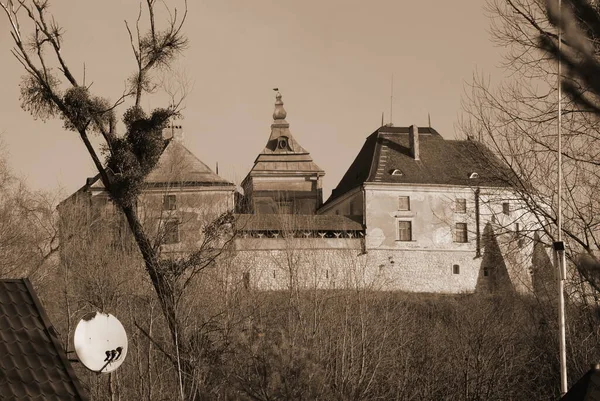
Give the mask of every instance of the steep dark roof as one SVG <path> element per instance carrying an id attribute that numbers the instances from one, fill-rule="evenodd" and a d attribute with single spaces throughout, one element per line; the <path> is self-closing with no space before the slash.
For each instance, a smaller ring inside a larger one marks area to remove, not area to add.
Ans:
<path id="1" fill-rule="evenodd" d="M 234 184 L 222 178 L 216 174 L 180 142 L 176 140 L 170 140 L 160 157 L 156 166 L 148 175 L 144 181 L 148 185 L 152 186 L 169 185 L 186 185 L 184 184 L 205 185 L 234 186 Z"/>
<path id="2" fill-rule="evenodd" d="M 144 181 L 144 185 L 148 187 L 171 187 L 180 186 L 184 187 L 203 186 L 229 186 L 233 189 L 235 185 L 216 174 L 179 141 L 172 139 L 168 139 L 155 168 L 148 175 Z M 79 189 L 69 197 L 59 203 L 59 208 L 64 204 L 91 189 L 103 190 L 104 186 L 100 178 L 100 174 L 97 174 L 93 177 L 86 178 L 86 184 Z"/>
<path id="3" fill-rule="evenodd" d="M 242 214 L 237 216 L 237 228 L 243 231 L 359 231 L 363 230 L 362 224 L 344 216 L 338 215 L 313 215 L 259 214 L 255 215 L 251 214 Z"/>
<path id="4" fill-rule="evenodd" d="M 4 400 L 88 400 L 61 346 L 54 328 L 49 320 L 30 283 L 26 278 L 17 280 L 0 280 L 0 398 Z"/>
<path id="5" fill-rule="evenodd" d="M 435 129 L 428 127 L 418 127 L 419 136 L 420 160 L 416 160 L 411 156 L 409 142 L 408 127 L 384 127 L 377 130 L 366 139 L 365 143 L 355 159 L 326 203 L 335 199 L 366 182 L 396 183 L 403 184 L 428 184 L 470 186 L 509 186 L 504 180 L 499 179 L 498 170 L 504 168 L 495 156 L 479 142 L 465 140 L 445 140 Z M 478 178 L 470 178 L 472 173 L 477 173 Z"/>

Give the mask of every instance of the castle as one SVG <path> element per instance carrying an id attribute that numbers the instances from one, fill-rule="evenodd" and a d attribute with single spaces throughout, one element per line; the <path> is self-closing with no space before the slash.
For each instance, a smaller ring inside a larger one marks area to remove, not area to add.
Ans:
<path id="1" fill-rule="evenodd" d="M 325 173 L 291 132 L 281 95 L 277 92 L 270 137 L 238 190 L 234 184 L 222 178 L 194 156 L 183 144 L 182 126 L 171 126 L 162 133 L 167 143 L 155 169 L 146 177 L 145 188 L 138 202 L 138 213 L 155 232 L 162 252 L 175 256 L 196 246 L 203 223 L 226 210 L 235 210 L 239 233 L 226 272 L 228 279 L 246 287 L 267 290 L 294 288 L 365 288 L 419 292 L 452 293 L 504 290 L 527 292 L 532 285 L 531 270 L 532 241 L 526 236 L 533 222 L 511 190 L 510 172 L 481 144 L 470 140 L 445 140 L 434 128 L 381 126 L 370 135 L 329 198 L 323 203 L 322 184 Z M 60 205 L 61 216 L 76 205 L 83 205 L 88 216 L 101 216 L 115 211 L 99 178 L 89 178 L 84 186 Z"/>

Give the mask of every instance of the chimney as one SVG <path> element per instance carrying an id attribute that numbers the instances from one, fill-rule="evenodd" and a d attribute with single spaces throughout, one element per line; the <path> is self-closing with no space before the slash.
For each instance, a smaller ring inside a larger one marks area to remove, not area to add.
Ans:
<path id="1" fill-rule="evenodd" d="M 419 142 L 418 127 L 415 125 L 411 125 L 409 128 L 409 139 L 410 155 L 416 160 L 420 160 L 419 147 Z"/>
<path id="2" fill-rule="evenodd" d="M 178 142 L 183 142 L 184 136 L 183 128 L 182 125 L 169 125 L 163 129 L 163 139 L 168 140 L 168 139 L 172 139 Z"/>

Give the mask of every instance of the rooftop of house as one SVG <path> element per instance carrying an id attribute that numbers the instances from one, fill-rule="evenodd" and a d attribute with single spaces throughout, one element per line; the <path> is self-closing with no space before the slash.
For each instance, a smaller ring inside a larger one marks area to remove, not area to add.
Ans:
<path id="1" fill-rule="evenodd" d="M 418 127 L 418 158 L 414 157 L 409 134 L 410 127 L 400 127 L 382 126 L 367 138 L 362 148 L 326 203 L 328 203 L 355 188 L 367 183 L 411 184 L 503 187 L 510 186 L 506 178 L 506 169 L 492 153 L 479 142 L 468 140 L 446 140 L 432 127 Z"/>
<path id="2" fill-rule="evenodd" d="M 5 280 L 0 280 L 0 373 L 0 394 L 2 399 L 57 400 L 88 400 L 65 354 L 55 331 L 28 279 Z"/>
<path id="3" fill-rule="evenodd" d="M 246 181 L 250 176 L 259 175 L 266 175 L 276 173 L 301 173 L 324 175 L 324 171 L 315 163 L 310 155 L 297 141 L 291 133 L 288 122 L 286 121 L 287 113 L 284 108 L 281 94 L 277 91 L 275 106 L 271 128 L 271 133 L 267 143 L 256 159 L 253 167 L 244 181 Z"/>
<path id="4" fill-rule="evenodd" d="M 205 164 L 196 157 L 183 143 L 183 134 L 181 131 L 181 126 L 169 126 L 163 131 L 165 134 L 165 147 L 159 159 L 155 168 L 149 173 L 144 182 L 147 187 L 174 187 L 215 186 L 236 188 L 234 184 L 224 179 L 214 172 Z M 60 208 L 67 200 L 76 198 L 80 194 L 86 192 L 92 189 L 98 191 L 104 190 L 104 185 L 100 179 L 100 175 L 98 174 L 93 177 L 87 178 L 85 184 L 68 198 L 62 201 L 59 205 Z"/>
<path id="5" fill-rule="evenodd" d="M 234 184 L 224 179 L 211 170 L 208 166 L 201 161 L 188 149 L 184 145 L 181 141 L 175 137 L 169 140 L 156 166 L 148 175 L 145 180 L 146 184 L 152 186 L 172 186 L 181 185 L 186 186 L 195 185 L 218 186 L 234 186 Z"/>

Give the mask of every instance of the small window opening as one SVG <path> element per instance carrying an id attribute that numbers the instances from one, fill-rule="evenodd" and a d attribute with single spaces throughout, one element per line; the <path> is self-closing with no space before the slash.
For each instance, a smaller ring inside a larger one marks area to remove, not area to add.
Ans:
<path id="1" fill-rule="evenodd" d="M 489 275 L 489 269 L 488 267 L 484 267 L 483 270 L 483 275 L 486 277 L 490 276 Z"/>
<path id="2" fill-rule="evenodd" d="M 276 271 L 274 270 L 273 269 L 272 274 L 273 278 L 276 278 Z"/>
<path id="3" fill-rule="evenodd" d="M 325 274 L 325 275 L 328 280 L 329 276 L 329 271 L 327 270 L 326 269 Z"/>
<path id="4" fill-rule="evenodd" d="M 479 178 L 479 174 L 476 172 L 472 172 L 469 176 L 470 179 L 475 179 Z"/>
<path id="5" fill-rule="evenodd" d="M 467 243 L 468 241 L 467 223 L 456 223 L 455 227 L 454 238 L 454 242 L 461 243 Z"/>
<path id="6" fill-rule="evenodd" d="M 282 150 L 288 150 L 288 148 L 289 142 L 287 137 L 283 136 L 281 137 L 279 137 L 278 140 L 277 147 Z"/>
<path id="7" fill-rule="evenodd" d="M 169 211 L 176 210 L 177 208 L 177 200 L 176 195 L 170 194 L 168 195 L 164 195 L 163 198 L 163 210 L 167 210 Z"/>
<path id="8" fill-rule="evenodd" d="M 397 176 L 403 176 L 403 172 L 399 169 L 392 169 L 394 170 L 390 170 L 390 175 Z"/>
<path id="9" fill-rule="evenodd" d="M 412 241 L 412 225 L 411 221 L 399 221 L 398 224 L 398 240 L 401 241 Z"/>
<path id="10" fill-rule="evenodd" d="M 243 285 L 246 290 L 250 288 L 250 272 L 244 272 L 242 276 Z"/>
<path id="11" fill-rule="evenodd" d="M 460 266 L 457 264 L 453 264 L 453 274 L 460 274 Z"/>
<path id="12" fill-rule="evenodd" d="M 180 242 L 179 222 L 175 220 L 165 222 L 164 227 L 163 244 L 174 244 Z"/>
<path id="13" fill-rule="evenodd" d="M 466 199 L 462 198 L 458 198 L 457 200 L 456 198 L 456 203 L 455 207 L 456 213 L 458 213 L 462 214 L 466 213 Z"/>
<path id="14" fill-rule="evenodd" d="M 399 196 L 399 201 L 398 210 L 403 211 L 409 211 L 410 209 L 410 197 L 408 196 Z"/>
<path id="15" fill-rule="evenodd" d="M 507 215 L 508 217 L 510 214 L 510 203 L 508 202 L 503 202 L 502 205 L 503 214 Z"/>

